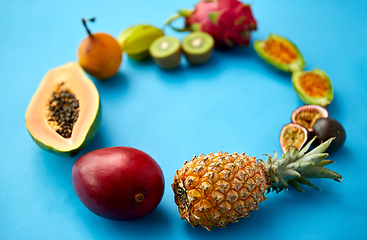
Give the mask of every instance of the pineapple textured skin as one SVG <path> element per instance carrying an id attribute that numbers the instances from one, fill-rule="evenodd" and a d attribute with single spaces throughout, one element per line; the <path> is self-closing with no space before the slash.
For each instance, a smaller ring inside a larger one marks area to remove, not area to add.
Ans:
<path id="1" fill-rule="evenodd" d="M 219 152 L 215 154 L 211 153 L 207 155 L 194 156 L 189 162 L 185 162 L 183 167 L 176 172 L 172 186 L 175 196 L 175 201 L 182 219 L 184 219 L 194 227 L 201 226 L 209 230 L 213 227 L 225 227 L 229 223 L 237 222 L 239 219 L 248 217 L 250 212 L 258 209 L 258 204 L 266 199 L 264 194 L 269 187 L 269 178 L 262 161 L 257 161 L 255 157 L 246 156 L 245 153 L 240 154 L 236 153 L 230 154 L 226 152 Z"/>

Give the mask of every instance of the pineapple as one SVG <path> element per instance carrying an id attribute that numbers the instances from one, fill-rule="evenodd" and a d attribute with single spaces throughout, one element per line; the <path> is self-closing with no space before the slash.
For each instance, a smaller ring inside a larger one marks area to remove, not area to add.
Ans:
<path id="1" fill-rule="evenodd" d="M 325 151 L 333 139 L 330 139 L 306 154 L 315 138 L 300 150 L 295 147 L 291 148 L 278 159 L 275 151 L 273 157 L 269 156 L 265 162 L 260 159 L 236 153 L 230 154 L 226 152 L 211 153 L 207 155 L 194 156 L 189 162 L 185 162 L 183 167 L 176 172 L 172 186 L 175 196 L 175 200 L 181 217 L 194 227 L 201 226 L 210 231 L 214 227 L 226 227 L 228 223 L 236 222 L 240 219 L 248 217 L 250 212 L 258 209 L 259 203 L 267 199 L 264 192 L 276 191 L 278 193 L 290 185 L 298 190 L 303 191 L 299 184 L 307 185 L 319 190 L 308 178 L 330 178 L 340 182 L 342 176 L 331 170 L 323 168 L 334 161 L 324 159 L 329 155 Z"/>

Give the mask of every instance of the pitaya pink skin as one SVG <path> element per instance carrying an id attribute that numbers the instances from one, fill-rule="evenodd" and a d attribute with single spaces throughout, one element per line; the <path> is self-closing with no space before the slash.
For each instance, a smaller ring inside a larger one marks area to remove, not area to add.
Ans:
<path id="1" fill-rule="evenodd" d="M 257 30 L 257 24 L 254 18 L 250 7 L 237 0 L 214 0 L 210 1 L 201 1 L 196 5 L 194 10 L 186 18 L 185 24 L 187 29 L 203 31 L 209 34 L 214 38 L 216 47 L 231 47 L 239 45 L 241 46 L 245 46 L 249 45 L 250 41 L 251 30 Z"/>

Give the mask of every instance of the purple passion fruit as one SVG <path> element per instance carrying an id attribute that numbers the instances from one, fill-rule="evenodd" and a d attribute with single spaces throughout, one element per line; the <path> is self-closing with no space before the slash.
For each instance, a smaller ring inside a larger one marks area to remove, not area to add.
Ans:
<path id="1" fill-rule="evenodd" d="M 318 105 L 306 105 L 299 107 L 294 111 L 293 112 L 291 116 L 291 122 L 299 124 L 306 128 L 309 132 L 312 132 L 312 128 L 316 120 L 320 118 L 324 118 L 328 117 L 328 111 L 324 108 Z"/>
<path id="2" fill-rule="evenodd" d="M 92 34 L 89 30 L 86 25 L 86 21 L 82 19 L 84 25 L 88 33 L 88 37 L 85 38 L 80 44 L 77 52 L 78 60 L 83 69 L 92 76 L 100 80 L 109 78 L 115 75 L 119 69 L 122 59 L 122 51 L 118 43 L 115 38 L 108 34 L 104 33 L 98 33 Z M 94 19 L 90 19 L 90 21 L 94 21 Z"/>
<path id="3" fill-rule="evenodd" d="M 346 140 L 346 133 L 344 128 L 341 123 L 334 119 L 330 118 L 318 118 L 313 126 L 313 132 L 316 137 L 315 142 L 314 140 L 313 144 L 315 147 L 331 138 L 335 137 L 331 144 L 327 150 L 328 153 L 332 153 L 337 151 L 338 150 L 343 146 Z"/>
<path id="4" fill-rule="evenodd" d="M 280 135 L 279 140 L 283 153 L 287 152 L 288 149 L 293 150 L 292 146 L 301 149 L 306 142 L 307 142 L 308 136 L 308 132 L 306 128 L 298 124 L 294 123 L 290 123 L 282 127 L 282 129 Z"/>
<path id="5" fill-rule="evenodd" d="M 79 158 L 75 163 L 72 170 L 72 181 L 75 192 L 83 204 L 92 212 L 102 217 L 114 220 L 131 220 L 139 218 L 149 214 L 157 207 L 163 196 L 165 183 L 163 173 L 157 162 L 147 154 L 135 148 L 123 147 L 113 147 L 96 150 L 88 153 Z"/>
<path id="6" fill-rule="evenodd" d="M 288 72 L 292 72 L 296 70 L 302 70 L 305 65 L 302 55 L 295 45 L 292 42 L 285 38 L 274 34 L 270 34 L 269 38 L 262 41 L 255 41 L 254 48 L 260 57 L 264 59 L 268 63 L 278 69 Z"/>
<path id="7" fill-rule="evenodd" d="M 319 69 L 315 69 L 312 71 L 297 71 L 293 72 L 292 77 L 292 81 L 294 88 L 299 96 L 301 100 L 307 104 L 311 104 L 318 105 L 325 107 L 329 105 L 333 98 L 333 88 L 330 80 L 326 73 Z"/>

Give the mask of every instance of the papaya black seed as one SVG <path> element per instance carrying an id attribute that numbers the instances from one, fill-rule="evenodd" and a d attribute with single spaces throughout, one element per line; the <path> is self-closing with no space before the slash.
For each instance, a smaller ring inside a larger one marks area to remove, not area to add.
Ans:
<path id="1" fill-rule="evenodd" d="M 73 127 L 79 115 L 79 100 L 76 98 L 74 93 L 72 93 L 67 89 L 60 90 L 61 86 L 65 83 L 60 83 L 57 90 L 52 92 L 51 98 L 49 101 L 49 105 L 48 110 L 50 111 L 49 116 L 47 120 L 51 122 L 51 121 L 56 122 L 59 127 L 55 131 L 59 134 L 65 138 L 71 137 Z"/>

